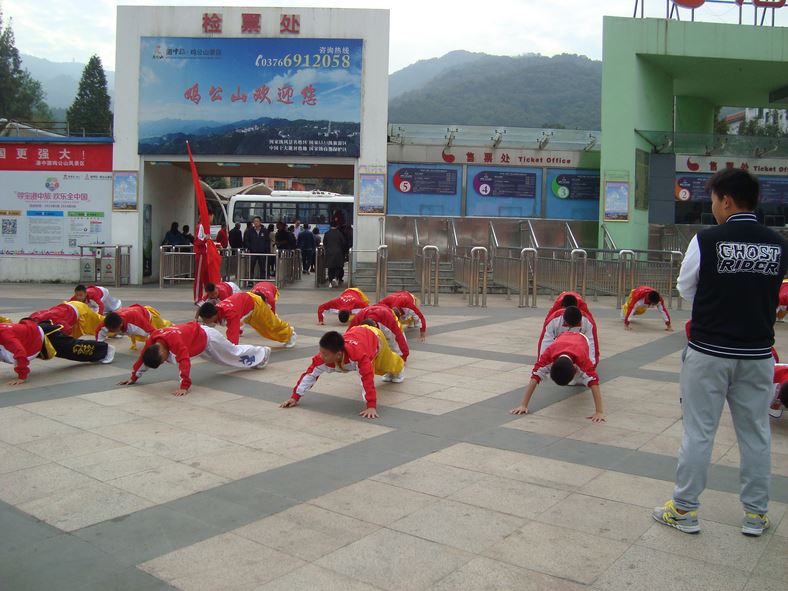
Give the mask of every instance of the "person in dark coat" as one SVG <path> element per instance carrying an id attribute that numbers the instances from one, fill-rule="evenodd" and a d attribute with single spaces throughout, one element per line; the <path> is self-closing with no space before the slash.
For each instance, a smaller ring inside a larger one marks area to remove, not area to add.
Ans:
<path id="1" fill-rule="evenodd" d="M 184 225 L 183 228 L 182 234 L 184 242 L 184 244 L 193 244 L 194 242 L 194 236 L 190 233 L 190 229 L 188 225 Z"/>
<path id="2" fill-rule="evenodd" d="M 233 229 L 229 231 L 228 236 L 230 248 L 239 249 L 244 247 L 243 234 L 241 230 L 241 223 L 236 223 Z"/>
<path id="3" fill-rule="evenodd" d="M 253 220 L 252 227 L 248 229 L 244 237 L 244 246 L 250 253 L 259 254 L 270 254 L 270 238 L 268 232 L 262 225 L 262 221 L 259 216 L 255 216 Z M 261 276 L 265 278 L 265 271 L 266 267 L 265 262 L 266 257 L 260 256 L 253 256 L 250 268 L 250 278 L 255 278 L 255 270 L 259 264 Z"/>
<path id="4" fill-rule="evenodd" d="M 314 263 L 315 251 L 315 235 L 310 231 L 308 223 L 301 228 L 301 230 L 297 238 L 297 247 L 301 250 L 302 264 L 302 269 L 304 274 L 309 274 L 310 270 Z"/>
<path id="5" fill-rule="evenodd" d="M 182 233 L 178 229 L 179 224 L 176 222 L 172 222 L 171 229 L 166 233 L 161 245 L 179 246 L 185 244 Z"/>
<path id="6" fill-rule="evenodd" d="M 328 275 L 329 283 L 332 287 L 336 287 L 343 281 L 344 275 L 344 269 L 345 255 L 348 250 L 347 242 L 343 234 L 336 226 L 336 221 L 332 221 L 332 225 L 328 232 L 323 236 L 323 245 L 325 250 L 326 266 L 328 270 Z"/>

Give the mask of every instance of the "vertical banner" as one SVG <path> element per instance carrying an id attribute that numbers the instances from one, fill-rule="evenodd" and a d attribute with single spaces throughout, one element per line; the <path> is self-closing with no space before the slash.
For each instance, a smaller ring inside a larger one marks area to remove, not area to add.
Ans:
<path id="1" fill-rule="evenodd" d="M 143 209 L 143 276 L 148 277 L 152 276 L 152 254 L 153 250 L 152 233 L 152 204 L 144 204 Z"/>
<path id="2" fill-rule="evenodd" d="M 359 204 L 358 213 L 364 215 L 381 215 L 385 213 L 386 166 L 381 166 L 377 167 L 373 166 L 361 166 L 359 170 L 359 180 L 358 184 Z"/>
<path id="3" fill-rule="evenodd" d="M 630 185 L 627 173 L 607 173 L 605 177 L 604 190 L 604 221 L 619 222 L 625 222 L 629 221 L 629 207 Z"/>
<path id="4" fill-rule="evenodd" d="M 137 211 L 138 185 L 138 172 L 115 172 L 113 175 L 113 211 Z"/>

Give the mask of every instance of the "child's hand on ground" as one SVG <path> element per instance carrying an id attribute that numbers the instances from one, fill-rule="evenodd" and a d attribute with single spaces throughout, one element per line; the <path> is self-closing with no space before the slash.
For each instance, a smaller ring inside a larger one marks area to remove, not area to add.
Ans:
<path id="1" fill-rule="evenodd" d="M 24 384 L 26 380 L 17 378 L 9 381 L 8 380 L 7 384 L 12 386 L 17 385 Z"/>
<path id="2" fill-rule="evenodd" d="M 671 332 L 674 331 L 674 330 L 671 325 L 672 324 L 667 324 L 666 327 L 665 331 Z"/>
<path id="3" fill-rule="evenodd" d="M 521 405 L 510 410 L 510 414 L 518 415 L 523 414 L 528 414 L 528 410 L 527 406 Z"/>
<path id="4" fill-rule="evenodd" d="M 187 394 L 189 389 L 179 388 L 173 392 L 173 395 L 176 396 L 182 396 Z"/>
<path id="5" fill-rule="evenodd" d="M 378 412 L 377 414 L 376 408 L 367 408 L 359 413 L 359 415 L 365 418 L 374 419 L 379 417 Z"/>
<path id="6" fill-rule="evenodd" d="M 633 330 L 632 329 L 631 325 L 625 324 L 624 327 L 625 330 L 629 331 Z"/>
<path id="7" fill-rule="evenodd" d="M 606 418 L 603 413 L 599 412 L 595 412 L 593 415 L 586 417 L 586 418 L 591 420 L 592 422 L 597 423 L 606 422 Z"/>
<path id="8" fill-rule="evenodd" d="M 132 381 L 134 380 L 128 379 L 117 383 L 119 384 L 117 385 L 132 385 L 136 382 Z"/>
<path id="9" fill-rule="evenodd" d="M 297 400 L 293 398 L 289 398 L 280 404 L 280 408 L 287 408 L 294 407 L 298 405 L 298 400 Z"/>

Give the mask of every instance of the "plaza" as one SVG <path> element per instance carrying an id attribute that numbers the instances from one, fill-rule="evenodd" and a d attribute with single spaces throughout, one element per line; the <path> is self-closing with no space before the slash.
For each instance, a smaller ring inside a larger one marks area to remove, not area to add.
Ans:
<path id="1" fill-rule="evenodd" d="M 701 534 L 688 536 L 654 522 L 650 510 L 671 497 L 682 430 L 678 380 L 688 311 L 671 310 L 675 332 L 667 332 L 655 311 L 640 317 L 624 332 L 613 297 L 588 302 L 599 326 L 601 387 L 607 423 L 591 424 L 593 405 L 588 389 L 544 384 L 536 392 L 528 415 L 517 417 L 507 411 L 518 403 L 535 359 L 537 339 L 550 298 L 540 294 L 537 308 L 521 308 L 501 295 L 488 295 L 487 307 L 469 307 L 462 295 L 441 295 L 440 307 L 423 307 L 429 328 L 426 344 L 413 337 L 403 384 L 383 384 L 377 379 L 380 418 L 371 422 L 357 416 L 362 407 L 358 375 L 325 374 L 295 409 L 279 409 L 314 354 L 322 332 L 339 326 L 334 316 L 318 327 L 314 310 L 337 291 L 311 288 L 306 279 L 282 290 L 277 313 L 295 326 L 300 339 L 293 350 L 276 347 L 265 370 L 238 371 L 195 359 L 192 368 L 193 389 L 186 397 L 173 398 L 178 370 L 169 364 L 145 374 L 136 386 L 120 386 L 136 357 L 125 338 L 112 341 L 118 352 L 112 365 L 33 360 L 27 384 L 10 388 L 11 366 L 3 365 L 0 408 L 0 589 L 217 589 L 468 590 L 479 589 L 656 589 L 783 590 L 788 584 L 788 420 L 772 420 L 771 529 L 758 539 L 741 536 L 736 436 L 726 409 L 716 438 L 707 490 L 701 498 Z M 182 323 L 194 317 L 189 288 L 126 287 L 111 290 L 127 304 L 138 302 L 154 306 L 168 319 Z M 3 285 L 2 314 L 16 319 L 65 299 L 71 285 Z M 788 352 L 786 325 L 776 325 L 776 350 Z M 264 344 L 259 336 L 245 333 L 243 342 Z"/>

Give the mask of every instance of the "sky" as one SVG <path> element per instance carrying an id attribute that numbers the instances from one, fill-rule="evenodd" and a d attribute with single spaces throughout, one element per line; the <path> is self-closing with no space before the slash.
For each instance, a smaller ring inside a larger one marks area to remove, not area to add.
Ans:
<path id="1" fill-rule="evenodd" d="M 495 0 L 484 2 L 477 0 L 368 0 L 364 1 L 320 0 L 273 2 L 220 0 L 212 6 L 239 6 L 260 5 L 300 7 L 387 8 L 391 11 L 389 72 L 393 72 L 422 59 L 438 57 L 457 49 L 500 55 L 578 53 L 600 60 L 602 56 L 602 19 L 604 15 L 632 16 L 636 0 Z M 98 54 L 107 70 L 115 68 L 115 9 L 117 5 L 209 5 L 207 0 L 10 0 L 0 0 L 5 22 L 11 16 L 17 45 L 20 52 L 55 61 L 74 61 L 86 63 L 92 54 Z M 697 20 L 712 22 L 738 22 L 738 8 L 735 4 L 708 3 L 697 11 Z M 666 0 L 643 0 L 647 15 L 665 18 Z M 776 11 L 778 25 L 788 26 L 788 7 Z M 745 8 L 745 23 L 752 22 L 752 7 Z M 685 10 L 682 17 L 689 19 L 689 12 Z"/>

